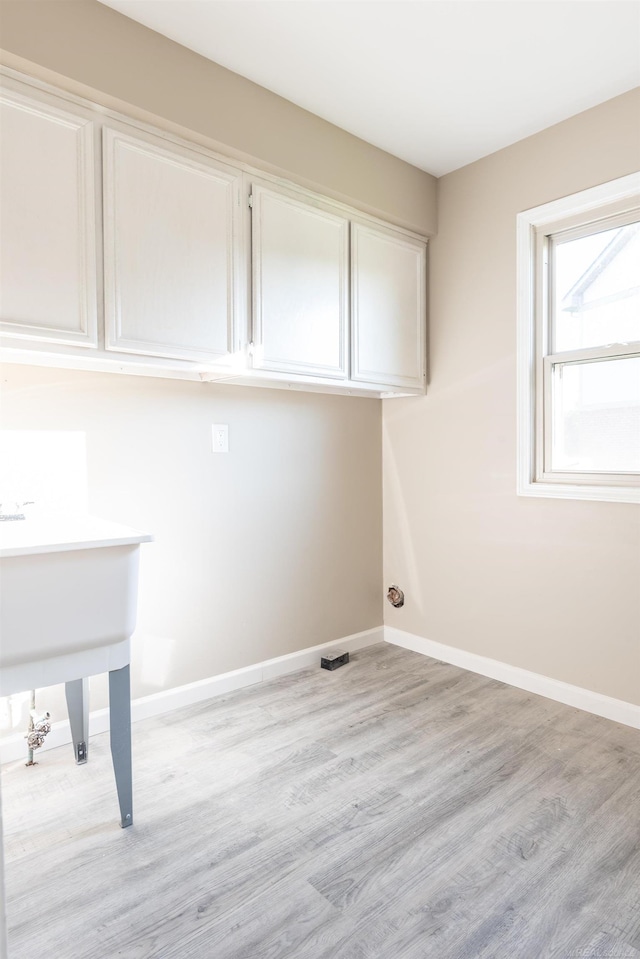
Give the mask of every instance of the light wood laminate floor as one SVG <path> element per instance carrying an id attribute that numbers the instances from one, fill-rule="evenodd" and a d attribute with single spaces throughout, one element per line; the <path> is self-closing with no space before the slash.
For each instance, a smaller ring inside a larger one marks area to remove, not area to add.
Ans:
<path id="1" fill-rule="evenodd" d="M 2 769 L 11 959 L 481 959 L 640 959 L 640 734 L 630 729 L 393 646 L 379 645 L 352 655 L 351 664 L 334 672 L 314 668 L 134 725 L 135 825 L 120 830 L 106 735 L 92 738 L 89 765 L 75 767 L 70 746 L 47 752 L 33 770 L 17 762 Z"/>

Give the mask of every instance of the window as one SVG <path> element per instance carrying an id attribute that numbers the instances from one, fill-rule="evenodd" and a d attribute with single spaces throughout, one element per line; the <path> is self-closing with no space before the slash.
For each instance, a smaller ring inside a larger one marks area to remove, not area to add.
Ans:
<path id="1" fill-rule="evenodd" d="M 518 221 L 518 494 L 632 502 L 640 502 L 640 174 L 635 174 L 519 214 Z"/>

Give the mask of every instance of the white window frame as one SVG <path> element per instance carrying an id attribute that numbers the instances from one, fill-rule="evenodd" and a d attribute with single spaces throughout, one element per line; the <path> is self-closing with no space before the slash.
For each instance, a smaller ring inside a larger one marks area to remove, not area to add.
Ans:
<path id="1" fill-rule="evenodd" d="M 546 251 L 548 247 L 546 236 L 574 229 L 577 235 L 590 233 L 589 224 L 615 216 L 623 218 L 640 207 L 640 173 L 635 173 L 520 213 L 517 218 L 517 258 L 518 280 L 517 325 L 517 384 L 518 404 L 517 495 L 574 499 L 640 503 L 640 485 L 632 474 L 610 474 L 545 472 L 545 444 L 548 459 L 552 431 L 544 425 L 550 422 L 551 399 L 550 390 L 552 366 L 561 359 L 563 363 L 619 357 L 638 353 L 639 345 L 617 344 L 553 355 L 547 344 L 549 326 Z"/>

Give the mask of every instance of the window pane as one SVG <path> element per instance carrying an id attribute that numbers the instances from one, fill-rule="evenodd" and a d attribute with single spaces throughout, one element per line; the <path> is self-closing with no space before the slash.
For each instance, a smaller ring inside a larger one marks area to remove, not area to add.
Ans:
<path id="1" fill-rule="evenodd" d="M 640 357 L 635 356 L 627 358 L 576 364 L 555 364 L 553 371 L 553 424 L 552 469 L 562 471 L 609 472 L 640 472 Z"/>
<path id="2" fill-rule="evenodd" d="M 555 244 L 555 352 L 640 340 L 640 222 Z"/>

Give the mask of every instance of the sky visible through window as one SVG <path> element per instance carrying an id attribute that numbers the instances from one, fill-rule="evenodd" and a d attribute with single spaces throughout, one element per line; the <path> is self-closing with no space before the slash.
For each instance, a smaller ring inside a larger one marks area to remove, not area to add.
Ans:
<path id="1" fill-rule="evenodd" d="M 640 472 L 640 358 L 627 356 L 614 359 L 604 354 L 586 362 L 554 363 L 553 386 L 553 437 L 552 468 L 564 471 L 593 472 Z M 557 244 L 555 248 L 555 276 L 554 353 L 581 350 L 640 340 L 640 224 L 634 223 Z"/>
<path id="2" fill-rule="evenodd" d="M 555 352 L 640 340 L 640 224 L 635 223 L 557 244 L 555 256 Z"/>

